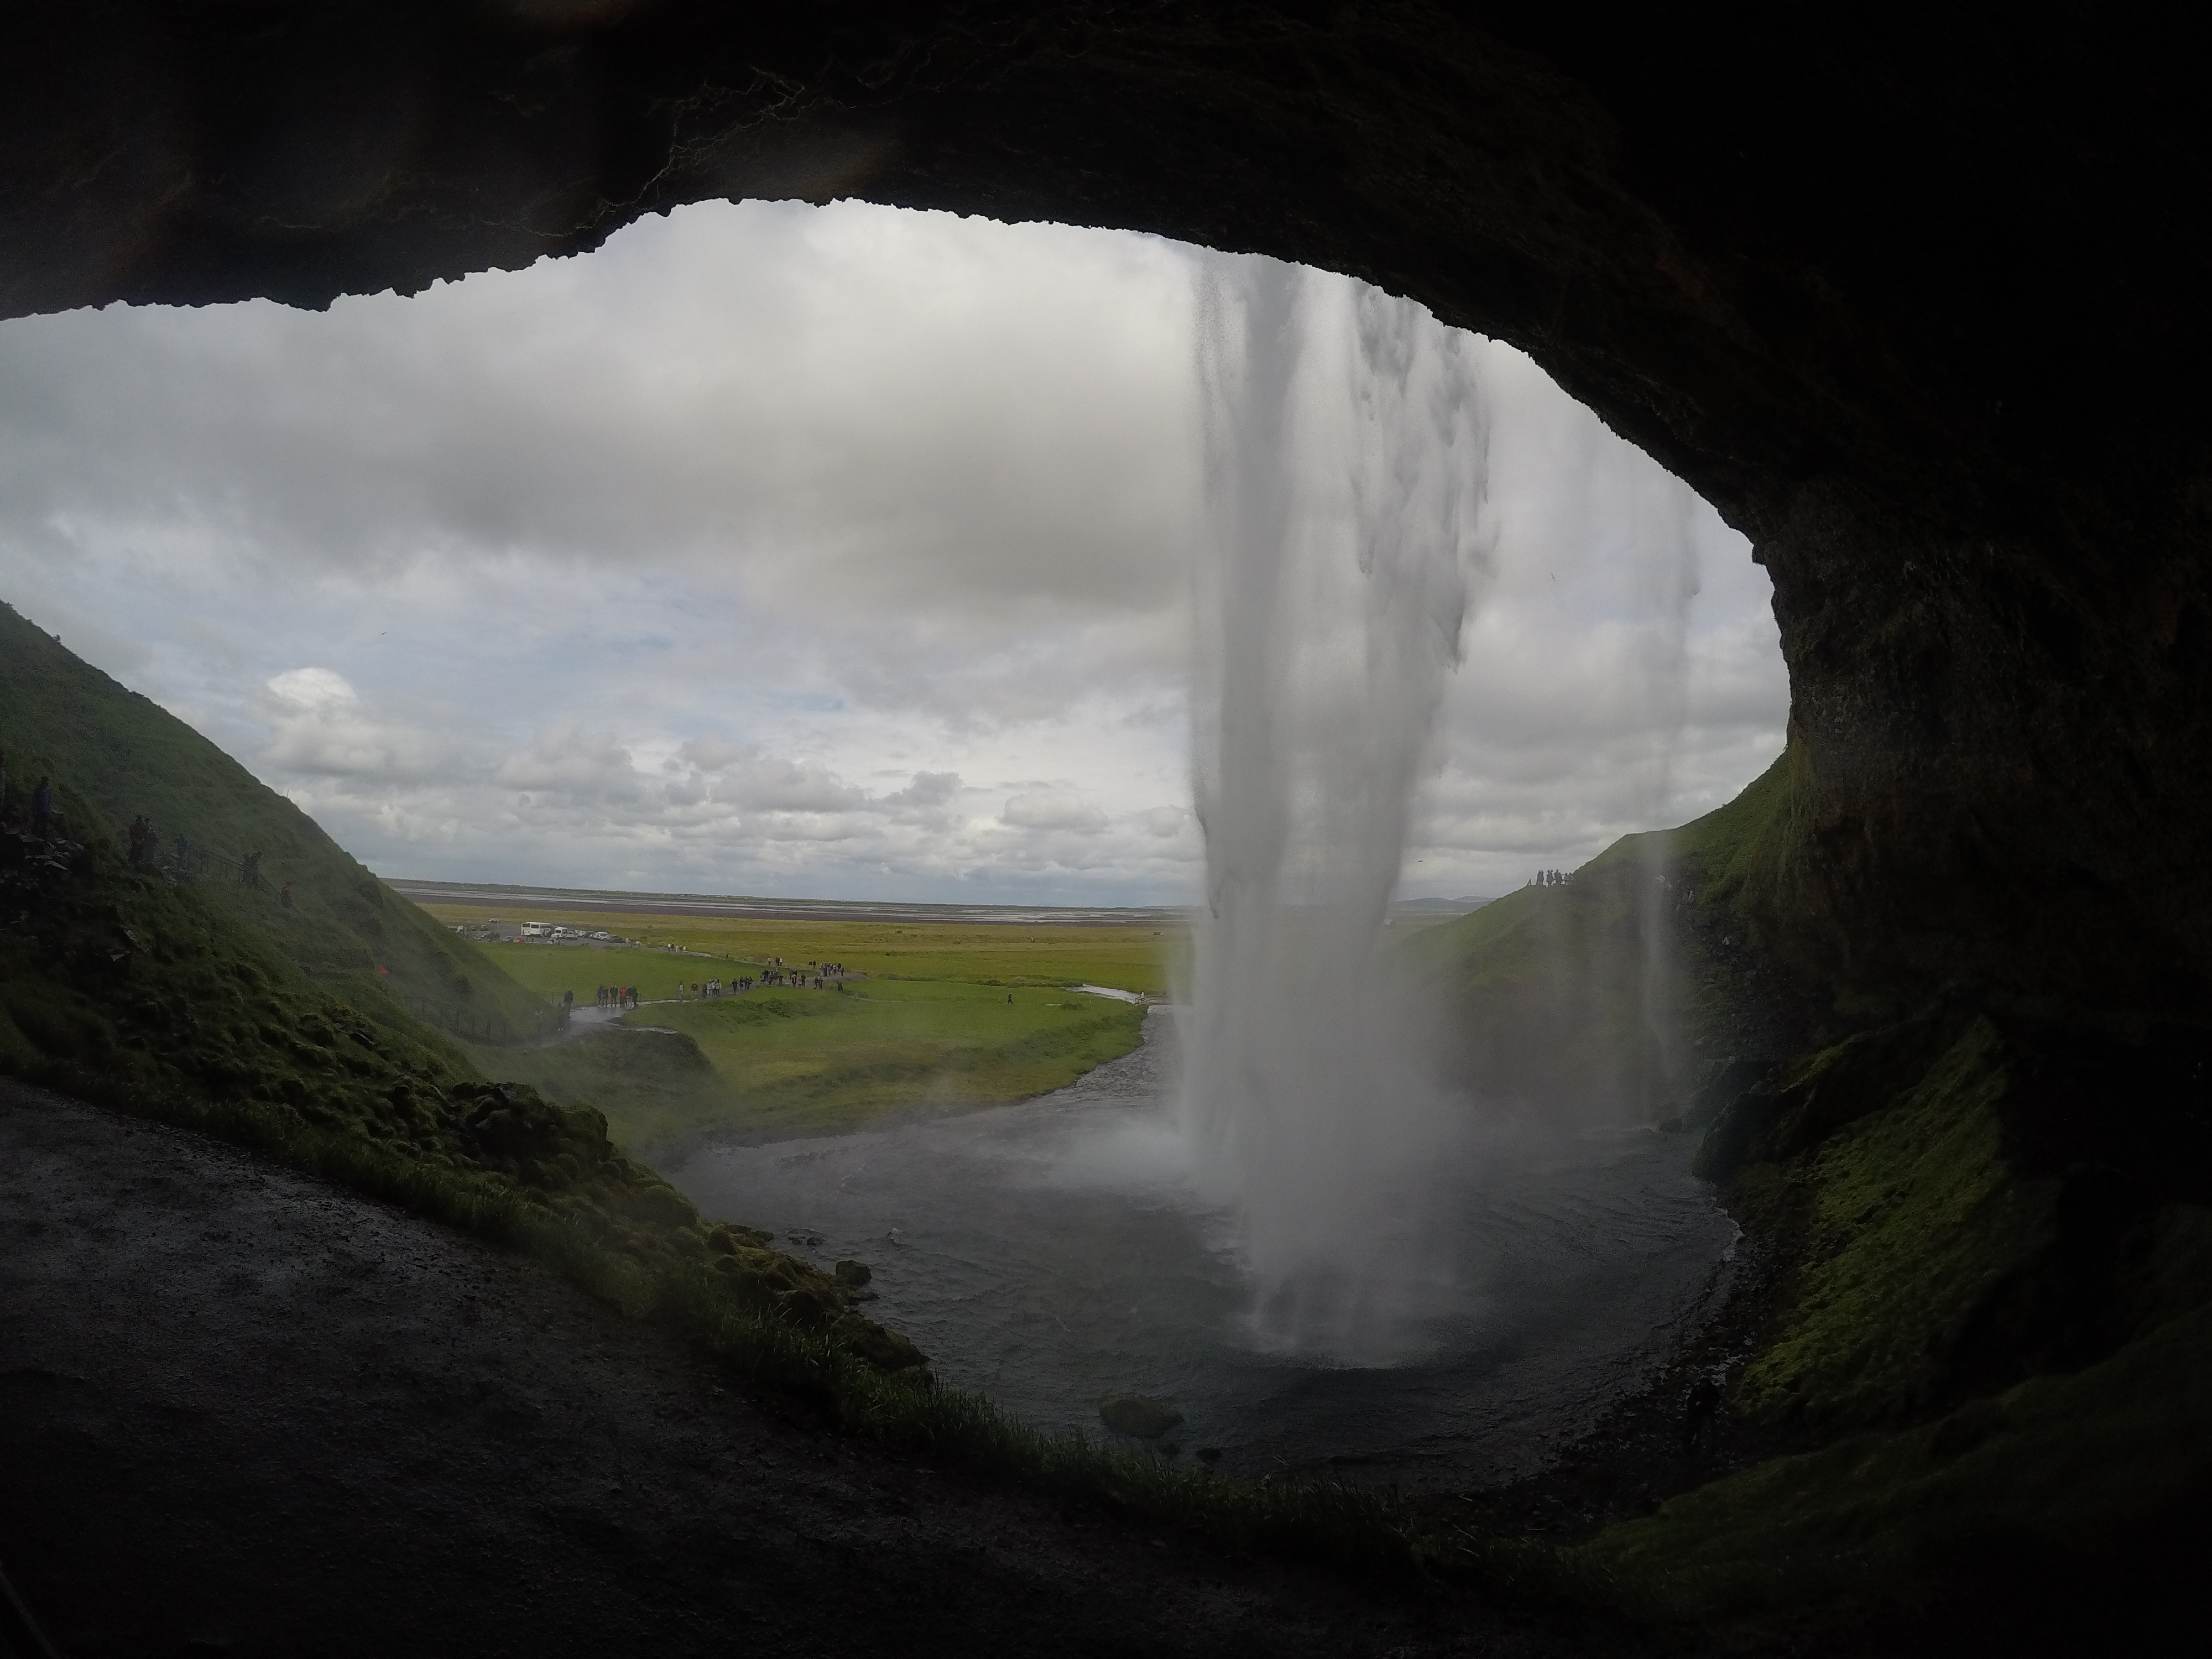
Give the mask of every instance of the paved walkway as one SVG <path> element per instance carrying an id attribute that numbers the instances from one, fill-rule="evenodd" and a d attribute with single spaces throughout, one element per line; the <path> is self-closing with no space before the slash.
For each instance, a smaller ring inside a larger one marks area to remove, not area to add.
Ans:
<path id="1" fill-rule="evenodd" d="M 1316 1571 L 1235 1559 L 1084 1510 L 902 1461 L 823 1431 L 791 1406 L 743 1397 L 688 1352 L 614 1316 L 531 1262 L 216 1144 L 0 1081 L 0 1561 L 64 1651 L 79 1659 L 189 1654 L 561 1659 L 623 1656 L 999 1655 L 1624 1655 L 1617 1633 L 1574 1635 L 1506 1616 L 1470 1598 L 1364 1588 Z"/>

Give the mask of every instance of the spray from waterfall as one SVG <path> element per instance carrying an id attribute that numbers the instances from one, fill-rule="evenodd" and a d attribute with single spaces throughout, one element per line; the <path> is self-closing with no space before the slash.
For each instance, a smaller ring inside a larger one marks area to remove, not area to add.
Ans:
<path id="1" fill-rule="evenodd" d="M 1654 467 L 1642 477 L 1630 524 L 1637 535 L 1632 567 L 1639 579 L 1641 607 L 1649 620 L 1638 636 L 1639 700 L 1649 724 L 1650 750 L 1638 793 L 1638 812 L 1644 822 L 1664 826 L 1674 821 L 1674 761 L 1687 721 L 1690 608 L 1698 591 L 1697 547 L 1691 524 L 1698 500 L 1686 484 Z M 1640 842 L 1637 927 L 1641 954 L 1640 998 L 1643 1023 L 1656 1058 L 1654 1082 L 1662 1094 L 1675 1085 L 1685 1071 L 1685 1057 L 1679 1051 L 1674 916 L 1679 896 L 1674 890 L 1671 836 L 1656 829 Z"/>
<path id="2" fill-rule="evenodd" d="M 1212 556 L 1202 573 L 1194 725 L 1195 791 L 1207 852 L 1206 907 L 1195 944 L 1184 1099 L 1185 1127 L 1202 1180 L 1238 1213 L 1263 1340 L 1347 1361 L 1390 1358 L 1418 1344 L 1429 1190 L 1463 1126 L 1464 1111 L 1438 1083 L 1418 1019 L 1382 957 L 1383 927 L 1437 708 L 1490 564 L 1483 517 L 1489 430 L 1474 337 L 1447 329 L 1419 307 L 1346 280 L 1259 258 L 1218 258 L 1202 270 L 1200 368 L 1206 402 Z"/>

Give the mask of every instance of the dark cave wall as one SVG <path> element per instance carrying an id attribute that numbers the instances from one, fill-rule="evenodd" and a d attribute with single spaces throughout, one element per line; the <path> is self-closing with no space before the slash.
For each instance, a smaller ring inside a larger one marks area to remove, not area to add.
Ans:
<path id="1" fill-rule="evenodd" d="M 1515 343 L 1720 507 L 1771 568 L 1794 690 L 1798 798 L 1757 899 L 1771 938 L 1854 1005 L 1879 1014 L 1948 995 L 2045 1011 L 2201 1015 L 2212 939 L 2212 864 L 2206 849 L 2212 423 L 2201 388 L 2212 365 L 2212 100 L 2200 96 L 2205 28 L 2187 9 L 1925 5 L 1897 21 L 1748 6 L 1682 12 L 1619 4 L 837 4 L 762 9 L 687 0 L 258 3 L 22 7 L 0 76 L 0 313 L 266 295 L 301 305 L 589 248 L 635 215 L 710 196 L 836 198 L 1125 227 L 1350 271 Z"/>

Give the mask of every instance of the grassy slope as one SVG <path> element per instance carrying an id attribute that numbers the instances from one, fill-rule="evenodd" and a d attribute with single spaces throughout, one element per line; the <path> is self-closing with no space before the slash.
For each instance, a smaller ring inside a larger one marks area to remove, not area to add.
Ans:
<path id="1" fill-rule="evenodd" d="M 0 1071 L 253 1143 L 448 1218 L 480 1218 L 499 1237 L 548 1242 L 566 1265 L 657 1282 L 672 1273 L 699 1273 L 732 1317 L 767 1317 L 840 1343 L 893 1369 L 915 1363 L 911 1346 L 852 1314 L 844 1291 L 815 1268 L 762 1248 L 765 1235 L 701 1222 L 687 1200 L 611 1146 L 599 1112 L 550 1105 L 533 1090 L 493 1084 L 463 1046 L 410 1014 L 393 988 L 436 988 L 511 1030 L 539 1000 L 368 874 L 307 819 L 201 738 L 0 608 L 0 734 L 13 777 L 52 775 L 66 834 L 40 844 L 17 823 L 0 826 Z M 290 881 L 299 902 L 283 909 L 272 891 L 127 867 L 112 813 L 115 803 L 206 842 L 264 848 L 270 883 Z"/>
<path id="2" fill-rule="evenodd" d="M 387 997 L 446 1029 L 510 1038 L 528 1036 L 543 1005 L 422 912 L 386 888 L 291 803 L 267 788 L 208 740 L 75 656 L 8 607 L 0 605 L 0 751 L 6 752 L 19 814 L 34 779 L 44 772 L 67 784 L 99 821 L 83 825 L 115 848 L 132 816 L 150 814 L 164 850 L 179 830 L 194 844 L 234 858 L 252 849 L 263 852 L 264 891 L 246 892 L 228 875 L 196 884 L 195 903 L 260 939 L 301 969 L 388 1024 Z M 289 882 L 296 902 L 289 913 L 278 908 L 276 891 Z"/>
<path id="3" fill-rule="evenodd" d="M 1742 948 L 1785 901 L 1804 844 L 1796 828 L 1796 758 L 1789 754 L 1734 803 L 1668 837 L 1678 894 L 1678 1004 L 1712 1060 L 1750 1051 L 1763 1078 L 1712 1066 L 1731 1085 L 1700 1157 L 1755 1238 L 1789 1267 L 1770 1328 L 1731 1381 L 1729 1408 L 1756 1419 L 1791 1419 L 1821 1445 L 1720 1480 L 1560 1554 L 1572 1580 L 1664 1616 L 1880 1620 L 1926 1601 L 2027 1607 L 2137 1578 L 2197 1532 L 2212 1476 L 2203 1377 L 2212 1373 L 2212 1215 L 2185 1103 L 2160 1120 L 2146 1102 L 2202 1100 L 2202 1035 L 2099 1031 L 1964 1005 L 1931 1008 L 1902 1024 L 1865 1025 L 1839 992 L 1812 994 L 1818 1018 L 1779 1054 L 1759 1048 L 1778 1030 L 1759 1008 L 1778 981 L 1771 957 Z M 1584 1051 L 1616 1052 L 1641 991 L 1619 968 L 1632 916 L 1620 879 L 1650 851 L 1632 837 L 1557 890 L 1528 890 L 1408 942 L 1405 953 L 1449 987 L 1477 1037 L 1469 1060 L 1568 1091 L 1603 1078 Z M 1517 1049 L 1491 1036 L 1525 1030 L 1537 1041 Z"/>
<path id="4" fill-rule="evenodd" d="M 628 1015 L 630 1023 L 666 1025 L 693 1038 L 744 1103 L 733 1126 L 751 1133 L 805 1133 L 834 1129 L 920 1103 L 977 1105 L 1011 1102 L 1060 1087 L 1141 1042 L 1142 1008 L 1077 993 L 945 981 L 878 980 L 860 982 L 845 992 L 758 991 L 739 999 L 654 1006 Z"/>
<path id="5" fill-rule="evenodd" d="M 1662 837 L 1628 836 L 1578 872 L 1569 886 L 1520 889 L 1464 917 L 1416 933 L 1396 947 L 1396 958 L 1442 994 L 1449 1012 L 1453 1070 L 1493 1097 L 1620 1118 L 1661 1119 L 1680 1111 L 1704 1081 L 1715 1055 L 1728 1051 L 1721 1025 L 1702 1017 L 1698 979 L 1675 950 L 1671 899 L 1661 911 L 1649 905 L 1648 860 L 1664 851 Z"/>

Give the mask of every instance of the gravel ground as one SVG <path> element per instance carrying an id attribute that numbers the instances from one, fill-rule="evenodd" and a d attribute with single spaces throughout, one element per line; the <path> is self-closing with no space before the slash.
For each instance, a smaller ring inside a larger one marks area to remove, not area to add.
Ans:
<path id="1" fill-rule="evenodd" d="M 706 1361 L 595 1303 L 534 1263 L 222 1145 L 12 1084 L 0 1089 L 0 1564 L 64 1652 L 82 1658 L 200 1653 L 286 1656 L 957 1655 L 1633 1655 L 1644 1645 L 1620 1631 L 1521 1614 L 1475 1598 L 1236 1557 L 1091 1510 L 893 1456 L 826 1431 L 802 1409 L 731 1389 Z"/>

